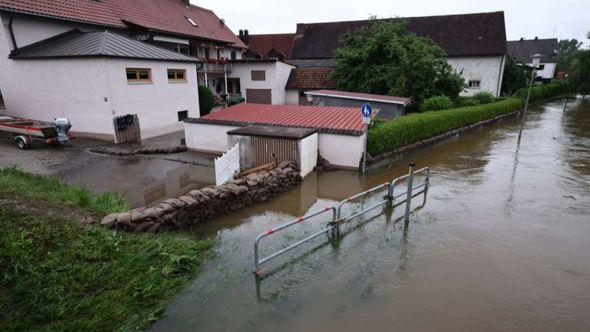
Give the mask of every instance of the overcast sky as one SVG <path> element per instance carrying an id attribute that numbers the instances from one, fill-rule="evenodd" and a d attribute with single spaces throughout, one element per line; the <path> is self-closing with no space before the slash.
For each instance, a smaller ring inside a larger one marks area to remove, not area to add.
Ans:
<path id="1" fill-rule="evenodd" d="M 589 44 L 585 34 L 590 30 L 590 0 L 540 0 L 536 1 L 526 0 L 499 0 L 493 1 L 471 0 L 370 0 L 366 1 L 350 0 L 325 0 L 321 1 L 307 0 L 267 0 L 191 0 L 192 3 L 215 11 L 217 15 L 225 20 L 227 25 L 237 34 L 240 29 L 248 29 L 250 34 L 269 33 L 295 33 L 296 23 L 307 23 L 367 19 L 371 14 L 381 18 L 386 17 L 424 16 L 493 11 L 505 11 L 507 37 L 509 41 L 522 37 L 531 38 L 538 36 L 542 38 L 576 38 L 584 43 L 585 48 Z"/>

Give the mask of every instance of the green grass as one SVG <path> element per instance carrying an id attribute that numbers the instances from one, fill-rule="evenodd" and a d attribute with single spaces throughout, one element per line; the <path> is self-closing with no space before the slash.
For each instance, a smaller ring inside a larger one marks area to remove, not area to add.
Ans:
<path id="1" fill-rule="evenodd" d="M 213 241 L 198 241 L 175 234 L 135 234 L 112 231 L 99 226 L 82 224 L 70 220 L 80 214 L 94 214 L 122 210 L 128 205 L 121 197 L 111 194 L 95 195 L 82 188 L 69 186 L 55 178 L 31 175 L 14 168 L 0 170 L 0 267 L 0 331 L 42 330 L 47 331 L 88 331 L 133 330 L 146 328 L 161 316 L 166 305 L 198 271 L 204 257 L 213 245 Z"/>
<path id="2" fill-rule="evenodd" d="M 0 169 L 0 187 L 3 191 L 16 193 L 30 199 L 42 199 L 54 203 L 63 203 L 77 207 L 83 208 L 95 213 L 106 214 L 127 210 L 131 207 L 121 195 L 111 193 L 94 194 L 86 188 L 77 186 L 70 185 L 56 177 L 49 176 L 36 175 L 22 171 L 17 166 Z"/>
<path id="3" fill-rule="evenodd" d="M 368 153 L 374 156 L 413 143 L 456 129 L 488 119 L 517 110 L 523 106 L 522 100 L 513 98 L 482 105 L 480 105 L 444 110 L 416 113 L 411 114 L 382 123 L 370 128 L 368 135 Z"/>

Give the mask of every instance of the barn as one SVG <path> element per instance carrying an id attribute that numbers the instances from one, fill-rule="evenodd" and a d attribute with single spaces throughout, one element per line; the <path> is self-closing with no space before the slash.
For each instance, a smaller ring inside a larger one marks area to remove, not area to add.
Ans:
<path id="1" fill-rule="evenodd" d="M 231 144 L 230 131 L 249 126 L 260 126 L 284 128 L 286 133 L 288 128 L 307 128 L 317 130 L 317 150 L 318 156 L 329 162 L 334 167 L 345 169 L 359 169 L 365 146 L 364 134 L 366 127 L 363 123 L 362 116 L 358 108 L 348 107 L 314 106 L 282 105 L 270 105 L 242 103 L 212 113 L 200 118 L 189 118 L 185 120 L 185 135 L 187 147 L 191 150 L 196 151 L 220 154 L 228 150 Z"/>

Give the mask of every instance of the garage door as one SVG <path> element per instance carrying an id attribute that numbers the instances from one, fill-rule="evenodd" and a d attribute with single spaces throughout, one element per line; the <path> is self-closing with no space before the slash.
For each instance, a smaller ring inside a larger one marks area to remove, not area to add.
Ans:
<path id="1" fill-rule="evenodd" d="M 268 104 L 272 104 L 272 96 L 271 89 L 246 89 L 246 101 L 249 103 Z"/>

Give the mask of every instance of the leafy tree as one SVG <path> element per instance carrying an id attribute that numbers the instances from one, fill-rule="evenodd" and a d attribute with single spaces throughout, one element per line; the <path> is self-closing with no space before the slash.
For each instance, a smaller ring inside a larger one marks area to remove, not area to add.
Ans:
<path id="1" fill-rule="evenodd" d="M 582 44 L 581 42 L 574 38 L 575 39 L 565 39 L 559 40 L 557 50 L 557 60 L 556 71 L 567 71 L 571 70 L 571 62 L 575 53 L 576 53 Z"/>
<path id="2" fill-rule="evenodd" d="M 585 96 L 586 95 L 590 94 L 590 50 L 583 50 L 576 53 L 572 62 L 572 67 L 574 71 L 575 75 L 574 81 L 574 85 L 578 90 L 578 92 Z"/>
<path id="3" fill-rule="evenodd" d="M 212 92 L 209 88 L 205 86 L 199 85 L 198 88 L 200 115 L 203 116 L 209 114 L 213 107 L 214 107 L 215 103 L 214 97 Z"/>
<path id="4" fill-rule="evenodd" d="M 531 75 L 530 68 L 526 66 L 519 63 L 514 57 L 508 56 L 505 65 L 502 84 L 501 93 L 503 95 L 512 95 L 521 88 L 526 87 Z"/>
<path id="5" fill-rule="evenodd" d="M 398 19 L 379 20 L 373 17 L 371 24 L 353 32 L 348 32 L 341 37 L 340 43 L 341 47 L 335 51 L 335 58 L 337 66 L 333 74 L 339 88 L 343 90 L 389 95 L 405 96 L 412 98 L 412 104 L 415 110 L 426 99 L 433 96 L 445 95 L 455 100 L 463 89 L 465 85 L 464 79 L 447 63 L 445 52 L 429 38 L 424 38 L 408 32 L 406 20 Z"/>

